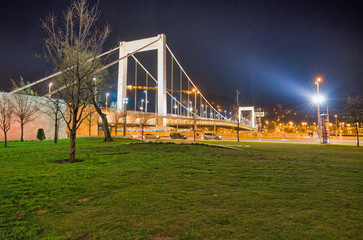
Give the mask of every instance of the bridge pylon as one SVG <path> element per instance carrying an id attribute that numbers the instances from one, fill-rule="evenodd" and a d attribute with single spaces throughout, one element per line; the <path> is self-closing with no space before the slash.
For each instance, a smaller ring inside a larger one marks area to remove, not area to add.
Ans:
<path id="1" fill-rule="evenodd" d="M 149 51 L 153 50 L 157 50 L 157 78 L 158 82 L 157 101 L 157 114 L 164 117 L 167 113 L 167 107 L 166 84 L 166 38 L 165 34 L 156 35 L 158 36 L 142 39 L 126 42 L 127 41 L 120 42 L 119 57 L 121 58 L 126 55 L 136 51 L 139 52 Z M 128 59 L 124 58 L 119 61 L 119 66 L 117 90 L 117 108 L 123 110 L 124 108 L 124 103 L 123 99 L 127 97 L 127 69 Z M 165 125 L 166 121 L 163 121 L 163 125 Z"/>

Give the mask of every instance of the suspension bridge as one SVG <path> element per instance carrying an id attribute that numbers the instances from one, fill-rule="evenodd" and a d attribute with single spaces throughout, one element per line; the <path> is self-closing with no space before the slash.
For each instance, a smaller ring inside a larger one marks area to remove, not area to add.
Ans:
<path id="1" fill-rule="evenodd" d="M 240 129 L 251 131 L 255 129 L 255 119 L 253 107 L 243 108 L 238 109 L 237 118 L 230 113 L 222 110 L 212 104 L 205 96 L 191 79 L 166 42 L 166 37 L 163 33 L 157 36 L 128 42 L 124 41 L 120 42 L 119 46 L 97 56 L 99 58 L 118 53 L 118 58 L 105 65 L 101 70 L 107 69 L 113 66 L 118 66 L 117 83 L 117 101 L 116 108 L 122 112 L 127 112 L 129 116 L 143 114 L 153 114 L 156 120 L 154 124 L 158 126 L 185 127 L 191 126 L 197 121 L 198 127 L 214 127 L 214 132 L 216 127 L 235 128 L 239 125 Z M 156 65 L 156 69 L 147 68 L 136 55 L 148 51 L 157 51 L 157 61 L 150 65 Z M 64 72 L 56 72 L 16 90 L 13 93 L 35 85 L 47 83 L 53 78 Z M 49 86 L 49 91 L 45 96 L 49 97 L 58 91 L 62 91 L 62 88 L 56 89 L 52 91 Z M 111 115 L 115 111 L 107 107 L 107 99 L 104 111 L 107 115 Z"/>

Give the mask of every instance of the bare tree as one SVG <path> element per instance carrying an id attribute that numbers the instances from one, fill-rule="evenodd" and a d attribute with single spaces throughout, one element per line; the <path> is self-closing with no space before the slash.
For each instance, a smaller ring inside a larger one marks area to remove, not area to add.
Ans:
<path id="1" fill-rule="evenodd" d="M 236 120 L 237 120 L 237 139 L 239 143 L 240 139 L 240 133 L 239 135 L 240 127 L 240 122 L 239 109 L 242 105 L 243 100 L 242 99 L 240 96 L 240 94 L 239 90 L 236 90 L 235 105 L 234 107 L 235 109 L 236 110 L 234 115 Z"/>
<path id="2" fill-rule="evenodd" d="M 134 123 L 139 126 L 141 127 L 142 135 L 141 133 L 141 137 L 143 140 L 144 133 L 144 129 L 145 127 L 151 119 L 155 118 L 155 115 L 149 112 L 141 112 L 135 116 L 134 119 Z"/>
<path id="3" fill-rule="evenodd" d="M 90 107 L 92 106 L 90 104 L 87 108 L 87 115 L 88 115 L 86 119 L 87 127 L 88 125 L 89 136 L 91 136 L 91 129 L 94 122 L 97 122 L 97 114 L 95 114 L 95 112 L 94 108 Z M 97 127 L 98 129 L 98 126 Z"/>
<path id="4" fill-rule="evenodd" d="M 35 120 L 36 116 L 36 114 L 39 110 L 39 109 L 36 102 L 34 101 L 33 96 L 37 94 L 30 88 L 26 89 L 18 92 L 14 94 L 13 95 L 13 100 L 14 112 L 15 120 L 20 123 L 21 129 L 21 134 L 20 141 L 23 142 L 24 140 L 24 127 L 26 124 L 31 122 Z M 28 85 L 24 81 L 22 77 L 21 77 L 19 82 L 17 84 L 16 82 L 12 80 L 13 88 L 13 90 Z"/>
<path id="5" fill-rule="evenodd" d="M 70 162 L 76 162 L 76 133 L 81 124 L 89 115 L 85 112 L 86 107 L 94 101 L 94 95 L 89 87 L 94 78 L 101 78 L 103 73 L 99 72 L 103 65 L 103 60 L 97 57 L 102 51 L 102 47 L 110 32 L 109 26 L 105 26 L 103 30 L 96 28 L 95 24 L 99 14 L 96 6 L 89 8 L 86 0 L 75 0 L 64 14 L 62 21 L 58 24 L 54 15 L 51 15 L 41 23 L 47 35 L 45 39 L 44 55 L 44 59 L 53 65 L 55 70 L 64 72 L 55 78 L 54 85 L 57 90 L 57 96 L 66 102 L 69 115 L 68 118 L 65 113 L 62 116 L 66 122 L 70 137 Z"/>
<path id="6" fill-rule="evenodd" d="M 64 102 L 63 100 L 56 98 L 52 98 L 48 97 L 50 98 L 45 99 L 43 106 L 44 106 L 44 110 L 42 110 L 42 112 L 48 115 L 54 122 L 54 143 L 58 143 L 59 133 L 59 129 L 61 125 L 61 120 L 63 115 L 66 115 L 66 110 L 67 109 L 63 108 Z"/>
<path id="7" fill-rule="evenodd" d="M 7 147 L 7 133 L 10 129 L 13 116 L 13 107 L 11 101 L 11 100 L 8 95 L 2 94 L 1 93 L 0 102 L 0 128 L 3 132 L 4 133 L 5 147 Z"/>
<path id="8" fill-rule="evenodd" d="M 356 135 L 357 145 L 359 148 L 359 123 L 363 121 L 363 104 L 361 95 L 356 97 L 348 97 L 347 100 L 345 108 L 346 113 L 344 117 L 348 120 L 346 121 L 356 125 Z"/>
<path id="9" fill-rule="evenodd" d="M 109 128 L 108 120 L 106 114 L 103 113 L 101 108 L 97 101 L 96 100 L 101 92 L 102 91 L 96 91 L 102 89 L 105 85 L 104 77 L 100 76 L 97 78 L 93 78 L 94 81 L 92 81 L 88 82 L 89 91 L 91 92 L 93 96 L 92 101 L 94 108 L 101 118 L 102 120 L 102 125 L 104 132 L 104 141 L 109 141 L 107 142 L 113 141 Z"/>
<path id="10" fill-rule="evenodd" d="M 115 125 L 115 135 L 117 135 L 117 127 L 122 124 L 124 125 L 125 123 L 124 124 L 125 118 L 125 113 L 121 111 L 118 109 L 116 109 L 115 113 L 113 115 L 113 122 Z"/>

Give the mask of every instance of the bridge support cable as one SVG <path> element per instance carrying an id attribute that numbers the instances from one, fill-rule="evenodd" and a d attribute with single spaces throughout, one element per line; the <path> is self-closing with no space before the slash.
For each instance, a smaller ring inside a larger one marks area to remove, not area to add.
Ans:
<path id="1" fill-rule="evenodd" d="M 159 83 L 158 82 L 154 76 L 148 71 L 147 70 L 139 60 L 133 55 L 132 56 L 138 64 L 151 78 L 151 79 L 155 81 L 155 83 Z M 187 109 L 187 107 L 181 102 L 177 99 L 173 97 L 173 95 L 168 91 L 165 92 L 179 105 L 185 109 Z M 193 114 L 194 116 L 194 113 Z"/>
<path id="2" fill-rule="evenodd" d="M 46 77 L 42 78 L 27 85 L 19 88 L 10 92 L 11 93 L 15 93 L 23 90 L 32 86 L 40 83 L 50 79 L 59 75 L 67 71 L 72 69 L 74 67 L 70 67 L 62 71 L 57 72 Z M 96 58 L 99 58 L 110 53 L 119 49 L 119 47 L 117 47 L 115 48 L 110 50 L 95 57 Z M 87 61 L 88 62 L 90 61 L 95 58 L 93 58 L 92 58 Z"/>
<path id="3" fill-rule="evenodd" d="M 160 37 L 158 39 L 153 41 L 130 53 L 129 53 L 110 63 L 97 70 L 97 72 L 102 71 L 110 67 L 124 59 L 135 54 L 140 51 L 159 41 Z M 49 93 L 44 96 L 48 97 L 58 92 L 59 91 L 63 90 L 67 87 L 65 86 L 63 86 L 55 90 L 50 93 Z M 66 70 L 56 73 L 47 77 L 48 78 L 42 81 L 44 81 L 50 78 L 58 75 L 61 74 L 67 70 L 69 70 L 70 69 L 66 69 Z M 33 83 L 26 86 L 21 89 L 17 89 L 17 91 L 21 91 L 23 89 L 31 86 L 38 83 Z M 112 49 L 113 50 L 106 52 L 109 53 L 120 48 L 121 47 L 116 47 L 118 48 Z M 103 55 L 101 54 L 102 56 L 106 54 L 107 53 L 103 53 Z M 89 61 L 92 60 L 91 58 Z M 38 82 L 40 81 L 39 79 Z"/>
<path id="4" fill-rule="evenodd" d="M 145 77 L 146 79 L 146 83 L 145 98 L 145 112 L 149 111 L 148 110 L 148 75 L 147 72 Z"/>
<path id="5" fill-rule="evenodd" d="M 173 96 L 173 59 L 171 56 L 171 93 Z M 173 112 L 174 107 L 173 104 L 173 98 L 171 98 L 171 115 Z"/>
<path id="6" fill-rule="evenodd" d="M 209 102 L 198 89 L 191 79 L 185 71 L 171 50 L 167 44 L 166 47 L 170 54 L 171 54 L 175 61 L 183 72 L 193 86 L 196 90 L 197 91 L 200 93 L 201 97 L 203 97 L 203 98 L 208 104 L 209 106 L 210 104 L 211 109 L 213 109 L 216 113 L 220 113 L 213 107 L 213 105 L 209 103 Z M 223 115 L 222 117 L 226 120 L 226 119 Z M 188 86 L 188 90 L 189 92 L 189 88 Z M 189 98 L 189 95 L 188 96 Z M 189 103 L 189 100 L 188 101 Z"/>
<path id="7" fill-rule="evenodd" d="M 135 97 L 134 102 L 134 109 L 136 112 L 137 108 L 137 65 L 138 65 L 136 62 L 135 67 L 135 76 L 134 74 L 135 80 L 134 79 L 135 83 L 135 88 L 134 99 Z"/>
<path id="8" fill-rule="evenodd" d="M 180 79 L 180 84 L 179 88 L 180 94 L 179 93 L 180 97 L 179 95 L 180 98 L 179 98 L 182 103 L 182 72 L 180 69 L 180 77 L 179 81 Z M 182 110 L 179 106 L 179 115 L 182 115 L 182 113 L 181 110 Z"/>

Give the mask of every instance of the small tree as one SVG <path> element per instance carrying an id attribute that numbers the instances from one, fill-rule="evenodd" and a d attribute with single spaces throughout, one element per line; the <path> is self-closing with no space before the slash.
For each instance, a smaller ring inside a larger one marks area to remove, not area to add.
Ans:
<path id="1" fill-rule="evenodd" d="M 57 143 L 59 134 L 59 128 L 61 124 L 62 115 L 66 114 L 64 106 L 63 108 L 64 102 L 60 99 L 56 98 L 52 98 L 48 97 L 44 102 L 43 107 L 44 105 L 44 109 L 42 112 L 48 115 L 54 122 L 54 128 L 55 126 L 54 133 L 54 143 Z"/>
<path id="2" fill-rule="evenodd" d="M 125 119 L 125 113 L 124 113 L 118 109 L 117 109 L 113 115 L 113 121 L 115 125 L 115 135 L 117 135 L 117 127 L 122 124 L 126 124 L 124 123 Z"/>
<path id="3" fill-rule="evenodd" d="M 97 122 L 97 119 L 98 117 L 94 110 L 94 108 L 90 105 L 88 106 L 87 107 L 87 113 L 88 115 L 86 119 L 85 120 L 87 124 L 89 133 L 89 136 L 91 136 L 91 131 L 93 123 Z M 98 129 L 98 126 L 97 127 Z"/>
<path id="4" fill-rule="evenodd" d="M 357 145 L 359 148 L 359 123 L 363 121 L 363 104 L 361 95 L 356 97 L 348 97 L 347 100 L 345 108 L 346 116 L 347 121 L 351 123 L 356 125 L 356 133 Z"/>
<path id="5" fill-rule="evenodd" d="M 139 114 L 134 117 L 134 120 L 135 124 L 140 126 L 142 132 L 141 137 L 143 140 L 144 128 L 147 124 L 148 124 L 149 120 L 153 119 L 155 116 L 152 114 L 148 112 L 140 112 Z"/>
<path id="6" fill-rule="evenodd" d="M 103 65 L 103 59 L 97 57 L 102 51 L 102 47 L 110 32 L 110 28 L 107 25 L 102 31 L 94 26 L 99 15 L 98 7 L 88 8 L 87 0 L 75 0 L 64 14 L 60 26 L 57 22 L 55 16 L 51 15 L 43 22 L 43 27 L 47 35 L 45 42 L 44 59 L 54 66 L 55 71 L 64 72 L 56 78 L 54 84 L 56 89 L 58 89 L 57 95 L 66 103 L 68 111 L 68 118 L 64 113 L 62 116 L 66 122 L 70 137 L 70 162 L 76 162 L 76 133 L 82 122 L 87 118 L 86 107 L 91 103 L 95 104 L 95 97 L 93 79 L 100 76 L 100 70 Z"/>
<path id="7" fill-rule="evenodd" d="M 5 147 L 7 147 L 7 132 L 10 130 L 11 124 L 13 117 L 13 109 L 14 109 L 8 94 L 1 94 L 0 101 L 0 129 L 3 131 L 4 135 Z"/>
<path id="8" fill-rule="evenodd" d="M 24 127 L 26 124 L 31 122 L 35 120 L 36 116 L 36 114 L 39 110 L 39 109 L 36 102 L 31 98 L 37 94 L 30 88 L 28 88 L 13 94 L 14 104 L 14 114 L 16 121 L 20 123 L 21 129 L 21 136 L 20 141 L 23 142 L 24 140 L 23 136 L 24 134 Z M 25 86 L 30 83 L 25 84 L 22 77 L 21 77 L 19 82 L 12 81 L 13 86 L 13 90 L 15 90 L 21 87 Z"/>
<path id="9" fill-rule="evenodd" d="M 37 138 L 38 139 L 41 141 L 44 141 L 42 140 L 46 139 L 44 131 L 44 129 L 40 128 L 42 129 L 38 129 Z"/>

